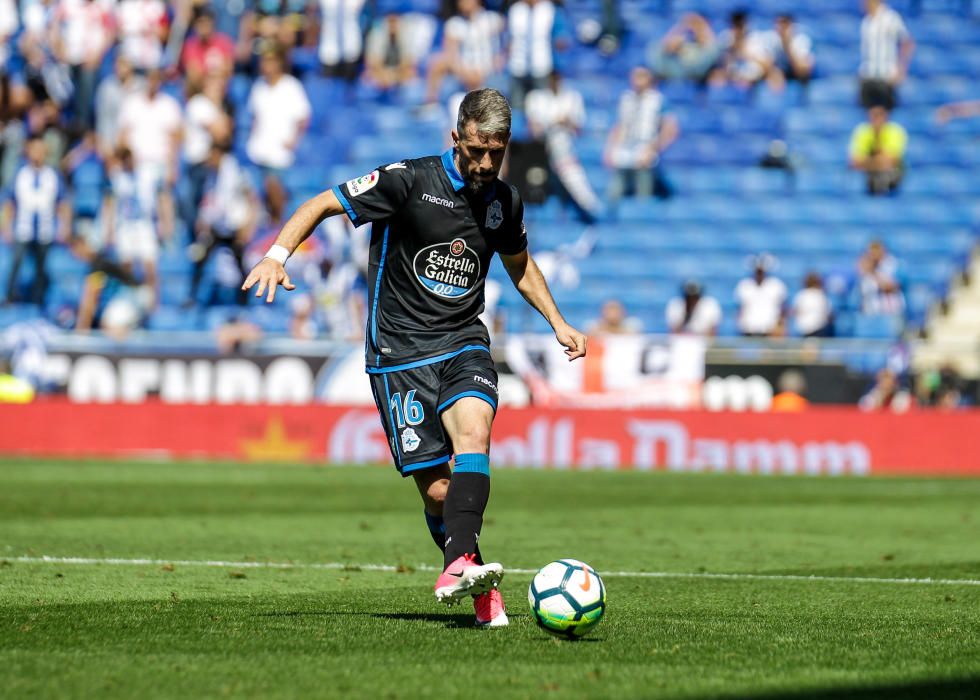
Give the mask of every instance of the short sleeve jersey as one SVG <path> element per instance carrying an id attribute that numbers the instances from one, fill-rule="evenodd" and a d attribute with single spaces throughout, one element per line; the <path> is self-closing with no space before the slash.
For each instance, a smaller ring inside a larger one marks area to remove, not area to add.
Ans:
<path id="1" fill-rule="evenodd" d="M 437 361 L 469 346 L 489 347 L 488 331 L 479 319 L 484 307 L 484 282 L 494 253 L 514 255 L 527 249 L 522 202 L 516 189 L 497 179 L 481 193 L 469 190 L 455 165 L 452 149 L 443 154 L 390 164 L 332 188 L 353 224 L 373 223 L 370 247 L 368 316 L 366 334 L 366 359 L 369 373 Z"/>

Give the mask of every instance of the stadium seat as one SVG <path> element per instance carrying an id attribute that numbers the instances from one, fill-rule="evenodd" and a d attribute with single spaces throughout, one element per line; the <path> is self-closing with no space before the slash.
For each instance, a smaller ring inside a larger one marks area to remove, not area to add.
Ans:
<path id="1" fill-rule="evenodd" d="M 853 334 L 857 338 L 893 338 L 898 337 L 905 323 L 901 317 L 893 315 L 873 315 L 859 314 L 855 316 Z"/>

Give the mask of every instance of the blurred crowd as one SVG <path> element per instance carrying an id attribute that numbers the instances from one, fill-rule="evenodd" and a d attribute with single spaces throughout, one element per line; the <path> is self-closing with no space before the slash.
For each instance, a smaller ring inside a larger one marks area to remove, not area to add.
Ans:
<path id="1" fill-rule="evenodd" d="M 311 75 L 346 87 L 345 100 L 365 95 L 405 107 L 417 117 L 452 114 L 464 91 L 489 84 L 505 91 L 526 123 L 527 136 L 543 145 L 554 188 L 586 224 L 613 215 L 621 197 L 669 197 L 675 192 L 661 158 L 682 135 L 683 126 L 658 87 L 662 81 L 686 81 L 706 88 L 780 92 L 791 82 L 805 87 L 820 71 L 817 49 L 807 31 L 788 12 L 757 28 L 748 12 L 734 11 L 721 28 L 695 13 L 686 14 L 662 36 L 649 38 L 645 64 L 632 67 L 601 154 L 609 173 L 606 191 L 598 194 L 575 149 L 586 119 L 585 99 L 563 75 L 564 54 L 572 42 L 593 43 L 600 54 L 615 54 L 624 31 L 615 0 L 598 3 L 596 19 L 573 28 L 560 1 L 550 0 L 444 0 L 438 14 L 422 12 L 410 2 L 369 3 L 364 0 L 246 0 L 232 16 L 226 3 L 186 0 L 0 0 L 0 235 L 12 247 L 2 302 L 40 304 L 60 325 L 83 331 L 96 328 L 121 336 L 150 319 L 163 302 L 188 308 L 246 303 L 239 287 L 244 271 L 261 256 L 290 212 L 287 182 L 315 113 L 307 88 Z M 850 165 L 866 174 L 870 195 L 894 193 L 902 181 L 907 134 L 892 118 L 915 46 L 899 13 L 880 0 L 864 0 L 858 100 L 868 109 L 868 121 L 855 127 L 849 147 Z M 292 261 L 308 292 L 293 302 L 288 330 L 295 338 L 357 338 L 362 330 L 367 241 L 346 222 L 330 220 Z M 792 300 L 771 256 L 759 255 L 733 293 L 738 305 L 738 329 L 747 336 L 833 336 L 835 281 L 813 271 Z M 876 241 L 856 263 L 858 307 L 865 314 L 900 317 L 905 309 L 900 264 Z M 723 307 L 705 293 L 702 281 L 690 280 L 665 312 L 671 330 L 712 334 L 717 330 Z M 74 309 L 50 308 L 48 262 L 52 246 L 63 246 L 85 265 L 86 275 Z M 190 266 L 189 284 L 175 291 L 160 265 L 165 256 L 182 258 Z M 231 338 L 261 331 L 233 317 L 224 336 Z M 626 313 L 612 304 L 605 311 L 613 328 Z M 945 119 L 973 113 L 968 105 L 945 109 Z"/>

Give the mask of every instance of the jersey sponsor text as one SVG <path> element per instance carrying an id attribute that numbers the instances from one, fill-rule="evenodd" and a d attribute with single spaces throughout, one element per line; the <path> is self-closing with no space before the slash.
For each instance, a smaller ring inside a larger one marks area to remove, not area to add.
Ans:
<path id="1" fill-rule="evenodd" d="M 455 206 L 454 202 L 448 199 L 434 196 L 427 193 L 423 193 L 420 198 L 424 201 L 440 205 L 451 209 Z"/>

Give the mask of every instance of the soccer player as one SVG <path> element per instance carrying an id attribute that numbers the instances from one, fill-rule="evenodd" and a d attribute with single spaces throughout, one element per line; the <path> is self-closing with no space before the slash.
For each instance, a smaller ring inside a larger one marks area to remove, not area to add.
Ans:
<path id="1" fill-rule="evenodd" d="M 354 225 L 373 222 L 369 270 L 369 311 L 366 334 L 367 371 L 395 465 L 402 476 L 413 476 L 425 506 L 425 517 L 432 537 L 444 553 L 444 570 L 435 583 L 436 599 L 450 605 L 472 595 L 478 626 L 499 627 L 508 623 L 498 585 L 504 571 L 500 563 L 485 563 L 477 546 L 490 491 L 489 437 L 497 405 L 497 374 L 489 352 L 488 332 L 478 317 L 483 308 L 484 281 L 494 252 L 499 255 L 517 289 L 549 322 L 570 361 L 586 354 L 586 337 L 563 319 L 535 262 L 528 253 L 522 201 L 516 189 L 497 179 L 511 131 L 511 110 L 506 98 L 494 89 L 468 92 L 459 108 L 452 149 L 440 155 L 393 163 L 329 189 L 304 203 L 285 224 L 272 247 L 245 279 L 243 290 L 257 285 L 256 295 L 273 301 L 278 284 L 290 291 L 295 288 L 283 266 L 287 258 L 325 217 L 346 213 Z"/>

